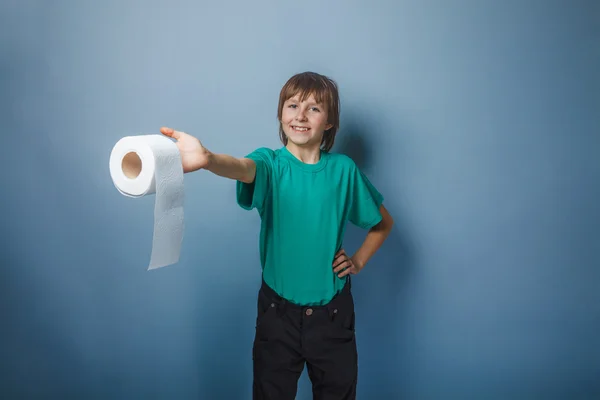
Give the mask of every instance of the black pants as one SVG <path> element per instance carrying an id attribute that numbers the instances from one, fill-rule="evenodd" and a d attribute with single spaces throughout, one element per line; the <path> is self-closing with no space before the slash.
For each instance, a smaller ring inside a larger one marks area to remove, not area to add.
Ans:
<path id="1" fill-rule="evenodd" d="M 253 385 L 253 400 L 294 400 L 297 390 L 297 384 L 306 363 L 313 390 L 314 400 L 348 400 L 356 398 L 356 387 L 358 371 L 357 351 L 354 328 L 355 315 L 349 277 L 344 289 L 327 304 L 322 306 L 299 306 L 282 299 L 263 281 L 258 294 L 258 311 L 253 351 L 254 380 Z"/>

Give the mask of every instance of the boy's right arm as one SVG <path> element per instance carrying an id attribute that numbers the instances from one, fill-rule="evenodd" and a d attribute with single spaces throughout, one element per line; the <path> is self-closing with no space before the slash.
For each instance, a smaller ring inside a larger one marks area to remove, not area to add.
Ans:
<path id="1" fill-rule="evenodd" d="M 224 154 L 216 154 L 209 152 L 208 159 L 208 163 L 205 169 L 210 171 L 217 175 L 240 181 L 246 183 L 252 183 L 254 180 L 256 172 L 256 165 L 254 161 L 248 158 L 238 158 Z"/>
<path id="2" fill-rule="evenodd" d="M 212 172 L 217 175 L 247 183 L 253 183 L 256 172 L 256 165 L 253 160 L 246 158 L 238 158 L 224 154 L 214 154 L 204 147 L 198 139 L 184 132 L 176 131 L 170 128 L 164 127 L 160 129 L 161 133 L 176 140 L 176 145 L 180 151 L 182 162 L 182 166 L 185 173 L 192 172 L 201 169 L 205 169 Z"/>

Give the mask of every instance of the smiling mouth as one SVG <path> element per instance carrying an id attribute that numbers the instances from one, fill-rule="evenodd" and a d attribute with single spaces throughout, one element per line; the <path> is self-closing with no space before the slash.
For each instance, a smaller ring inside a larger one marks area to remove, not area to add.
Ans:
<path id="1" fill-rule="evenodd" d="M 306 132 L 310 130 L 311 129 L 307 127 L 295 126 L 291 126 L 292 130 L 296 131 L 297 132 Z"/>

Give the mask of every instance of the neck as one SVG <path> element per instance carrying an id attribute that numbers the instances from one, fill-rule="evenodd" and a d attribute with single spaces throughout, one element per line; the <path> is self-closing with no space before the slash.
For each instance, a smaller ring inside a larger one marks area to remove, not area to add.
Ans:
<path id="1" fill-rule="evenodd" d="M 321 153 L 320 146 L 316 146 L 312 145 L 304 147 L 305 146 L 299 146 L 295 144 L 288 140 L 286 147 L 288 151 L 301 161 L 307 164 L 315 164 L 319 162 Z"/>

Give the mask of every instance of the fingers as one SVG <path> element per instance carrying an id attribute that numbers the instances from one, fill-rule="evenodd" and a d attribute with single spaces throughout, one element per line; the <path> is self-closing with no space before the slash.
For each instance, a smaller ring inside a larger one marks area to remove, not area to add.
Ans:
<path id="1" fill-rule="evenodd" d="M 334 259 L 334 260 L 339 258 L 344 255 L 346 255 L 345 251 L 344 249 L 341 249 L 335 254 Z"/>
<path id="2" fill-rule="evenodd" d="M 354 274 L 358 273 L 358 269 L 354 263 L 351 257 L 348 257 L 344 249 L 340 249 L 335 255 L 333 266 L 333 271 L 341 278 L 345 276 L 350 274 Z"/>
<path id="3" fill-rule="evenodd" d="M 339 253 L 335 255 L 337 256 L 336 257 L 333 262 L 333 266 L 334 268 L 338 265 L 344 261 L 348 259 L 347 255 L 343 253 Z"/>
<path id="4" fill-rule="evenodd" d="M 343 270 L 352 266 L 351 260 L 349 259 L 347 259 L 344 261 L 336 267 L 333 269 L 334 273 L 337 273 Z"/>
<path id="5" fill-rule="evenodd" d="M 346 269 L 337 275 L 340 279 L 341 278 L 353 272 L 353 270 L 352 268 L 348 268 Z"/>
<path id="6" fill-rule="evenodd" d="M 333 263 L 333 268 L 334 273 L 337 273 L 343 270 L 352 266 L 352 261 L 346 254 L 343 248 L 336 253 Z"/>
<path id="7" fill-rule="evenodd" d="M 165 135 L 173 138 L 177 140 L 179 140 L 181 137 L 181 132 L 175 130 L 171 128 L 166 127 L 162 127 L 160 130 L 161 133 Z"/>

